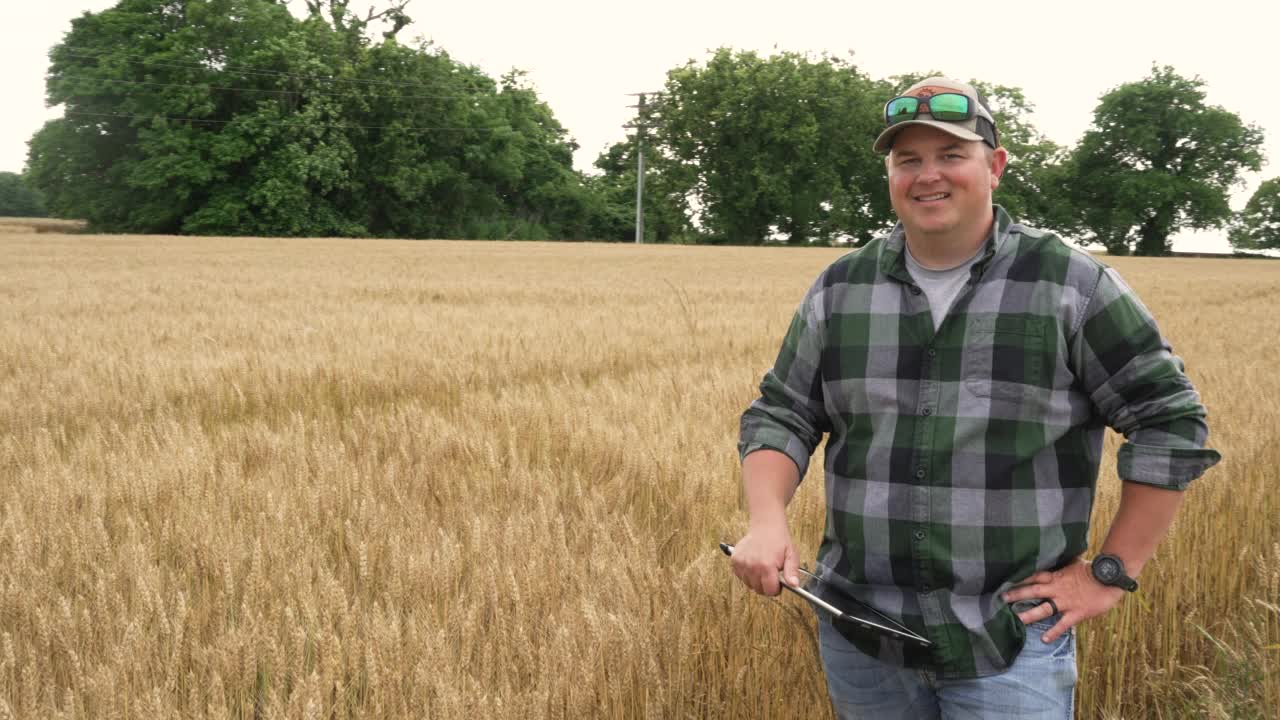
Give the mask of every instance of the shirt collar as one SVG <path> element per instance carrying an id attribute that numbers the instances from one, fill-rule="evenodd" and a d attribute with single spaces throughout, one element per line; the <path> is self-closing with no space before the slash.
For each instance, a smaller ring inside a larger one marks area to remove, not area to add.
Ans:
<path id="1" fill-rule="evenodd" d="M 890 277 L 909 284 L 914 282 L 906 267 L 905 248 L 905 229 L 899 221 L 890 232 L 880 251 L 880 270 Z M 1005 243 L 1014 220 L 1000 205 L 993 205 L 994 221 L 990 232 L 979 258 L 972 266 L 971 271 L 979 277 L 994 257 L 1009 245 Z"/>

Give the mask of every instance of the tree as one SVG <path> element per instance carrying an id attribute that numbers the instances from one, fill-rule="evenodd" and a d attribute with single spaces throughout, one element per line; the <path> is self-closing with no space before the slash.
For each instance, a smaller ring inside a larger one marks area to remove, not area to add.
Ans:
<path id="1" fill-rule="evenodd" d="M 880 123 L 879 108 L 886 89 L 840 59 L 783 53 L 768 57 L 720 48 L 703 64 L 691 62 L 669 71 L 654 135 L 657 154 L 667 159 L 674 193 L 691 199 L 699 209 L 699 221 L 712 241 L 759 244 L 778 232 L 793 244 L 847 237 L 861 244 L 888 224 L 890 209 L 881 160 L 871 150 L 871 141 Z"/>
<path id="2" fill-rule="evenodd" d="M 114 8 L 75 19 L 63 42 L 50 51 L 48 102 L 65 106 L 64 118 L 48 122 L 30 141 L 29 174 L 57 214 L 86 218 L 94 229 L 130 232 L 214 232 L 234 234 L 349 234 L 356 231 L 333 206 L 337 193 L 346 189 L 352 149 L 331 125 L 341 121 L 333 97 L 300 103 L 293 74 L 337 74 L 342 63 L 314 46 L 326 38 L 320 23 L 297 22 L 284 6 L 261 0 L 122 0 Z"/>
<path id="3" fill-rule="evenodd" d="M 1273 178 L 1262 183 L 1253 194 L 1243 211 L 1237 215 L 1229 234 L 1230 243 L 1234 248 L 1242 250 L 1263 249 L 1280 249 L 1280 178 Z"/>
<path id="4" fill-rule="evenodd" d="M 0 172 L 0 216 L 17 217 L 43 217 L 47 214 L 43 199 L 38 192 L 32 189 L 21 175 L 10 172 Z"/>
<path id="5" fill-rule="evenodd" d="M 92 228 L 107 231 L 253 235 L 366 235 L 424 237 L 584 237 L 590 225 L 591 189 L 570 163 L 575 145 L 549 109 L 515 72 L 498 82 L 427 43 L 409 48 L 394 38 L 407 21 L 404 0 L 392 0 L 389 9 L 359 17 L 349 10 L 350 0 L 307 0 L 307 17 L 294 18 L 283 3 L 267 0 L 121 0 L 114 8 L 77 18 L 62 43 L 51 51 L 47 99 L 65 106 L 65 118 L 49 122 L 30 140 L 29 175 L 57 213 L 87 219 Z M 370 39 L 370 22 L 390 23 L 380 42 Z"/>
<path id="6" fill-rule="evenodd" d="M 1241 183 L 1241 172 L 1260 170 L 1263 136 L 1257 127 L 1244 124 L 1236 114 L 1205 102 L 1204 80 L 1179 76 L 1171 67 L 1153 66 L 1151 75 L 1141 81 L 1124 84 L 1103 95 L 1094 113 L 1094 122 L 1071 155 L 1065 189 L 1069 192 L 1077 223 L 1088 233 L 1087 240 L 1103 243 L 1113 254 L 1163 255 L 1170 251 L 1169 235 L 1186 228 L 1203 229 L 1220 227 L 1233 217 L 1228 203 L 1230 190 Z"/>

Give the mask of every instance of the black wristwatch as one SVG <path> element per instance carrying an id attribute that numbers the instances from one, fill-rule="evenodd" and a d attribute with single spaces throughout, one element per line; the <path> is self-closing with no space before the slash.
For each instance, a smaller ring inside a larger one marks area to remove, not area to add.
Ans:
<path id="1" fill-rule="evenodd" d="M 1129 592 L 1137 591 L 1138 584 L 1135 579 L 1127 575 L 1122 560 L 1116 556 L 1109 554 L 1100 554 L 1092 560 L 1091 571 L 1094 578 L 1103 585 L 1118 587 Z"/>

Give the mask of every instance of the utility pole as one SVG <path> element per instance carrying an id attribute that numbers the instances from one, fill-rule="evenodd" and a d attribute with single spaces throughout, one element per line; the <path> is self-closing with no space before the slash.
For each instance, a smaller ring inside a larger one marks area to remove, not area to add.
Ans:
<path id="1" fill-rule="evenodd" d="M 636 129 L 637 180 L 636 199 L 636 212 L 635 243 L 643 243 L 644 233 L 643 202 L 644 170 L 644 142 L 650 119 L 647 111 L 646 96 L 651 95 L 658 96 L 659 92 L 629 94 L 639 98 L 638 105 L 628 106 L 639 109 L 636 121 L 623 126 Z"/>
<path id="2" fill-rule="evenodd" d="M 645 116 L 646 96 L 642 93 L 639 97 L 639 114 L 641 121 L 637 128 L 637 177 L 635 243 L 643 243 L 644 233 L 643 200 L 644 170 L 644 138 L 647 127 L 642 120 Z"/>

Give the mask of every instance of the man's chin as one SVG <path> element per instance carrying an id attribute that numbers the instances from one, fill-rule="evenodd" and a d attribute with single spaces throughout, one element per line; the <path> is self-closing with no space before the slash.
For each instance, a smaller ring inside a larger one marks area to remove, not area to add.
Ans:
<path id="1" fill-rule="evenodd" d="M 937 236 L 944 235 L 952 231 L 956 225 L 953 222 L 945 221 L 941 219 L 931 219 L 923 222 L 919 222 L 908 225 L 908 230 L 913 232 L 918 235 L 927 236 Z"/>
<path id="2" fill-rule="evenodd" d="M 955 213 L 954 209 L 949 203 L 941 202 L 943 203 L 917 205 L 913 209 L 912 214 L 920 224 L 936 224 L 953 222 Z"/>

